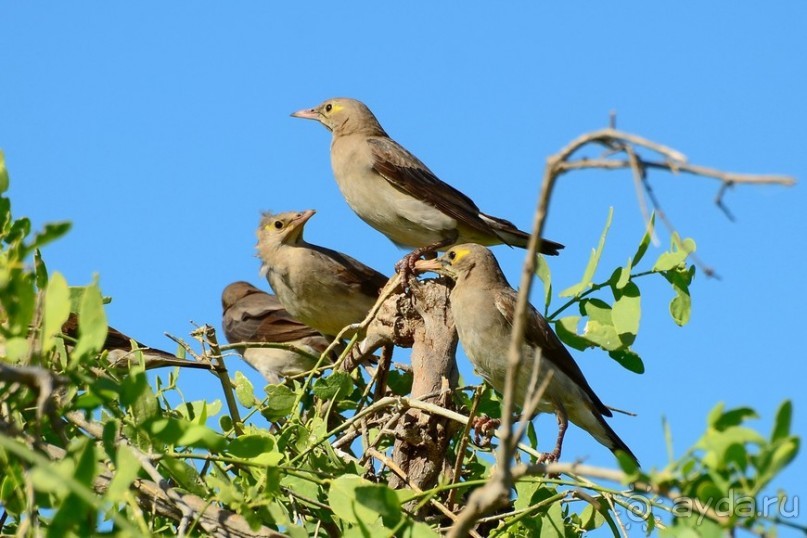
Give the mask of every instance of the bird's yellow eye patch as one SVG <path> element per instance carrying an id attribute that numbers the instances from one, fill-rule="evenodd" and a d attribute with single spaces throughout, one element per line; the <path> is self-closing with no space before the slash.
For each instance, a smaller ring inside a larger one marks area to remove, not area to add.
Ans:
<path id="1" fill-rule="evenodd" d="M 466 256 L 470 253 L 470 249 L 460 248 L 456 248 L 449 251 L 446 255 L 451 262 L 453 264 L 462 260 Z"/>
<path id="2" fill-rule="evenodd" d="M 330 113 L 335 113 L 340 111 L 344 109 L 344 106 L 342 105 L 336 104 L 332 104 L 331 108 Z"/>

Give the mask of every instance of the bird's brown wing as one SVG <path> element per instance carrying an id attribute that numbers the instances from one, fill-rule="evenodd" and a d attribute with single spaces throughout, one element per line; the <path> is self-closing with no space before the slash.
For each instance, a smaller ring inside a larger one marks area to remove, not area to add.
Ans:
<path id="1" fill-rule="evenodd" d="M 126 352 L 126 355 L 114 355 L 121 360 L 113 359 L 114 353 L 110 353 L 109 358 L 115 367 L 125 368 L 136 362 L 136 354 L 130 353 L 133 349 L 132 342 L 144 355 L 146 369 L 165 367 L 179 366 L 203 369 L 210 369 L 210 363 L 181 359 L 172 353 L 147 346 L 112 327 L 108 327 L 107 336 L 103 346 L 104 350 L 111 352 Z M 79 319 L 77 315 L 71 312 L 67 320 L 62 327 L 62 332 L 65 336 L 77 340 L 79 335 L 78 330 Z"/>
<path id="2" fill-rule="evenodd" d="M 551 328 L 545 318 L 538 313 L 532 306 L 528 304 L 527 322 L 525 332 L 525 340 L 528 344 L 542 348 L 542 357 L 551 362 L 588 395 L 597 410 L 603 415 L 611 417 L 612 414 L 595 393 L 586 380 L 582 371 L 566 348 Z M 517 299 L 517 293 L 509 287 L 496 295 L 495 305 L 512 327 Z"/>
<path id="3" fill-rule="evenodd" d="M 293 318 L 282 306 L 277 297 L 261 292 L 248 295 L 240 299 L 224 312 L 223 326 L 227 340 L 232 343 L 243 342 L 264 342 L 283 343 L 313 336 L 320 336 L 320 333 Z"/>
<path id="4" fill-rule="evenodd" d="M 110 326 L 108 329 L 107 336 L 102 349 L 108 350 L 117 349 L 128 351 L 132 349 L 132 340 L 138 348 L 147 349 L 154 355 L 161 355 L 167 358 L 177 358 L 175 354 L 147 346 L 125 334 Z M 62 327 L 62 332 L 64 335 L 77 340 L 79 336 L 78 331 L 78 325 L 79 323 L 77 314 L 71 312 L 67 320 Z"/>
<path id="5" fill-rule="evenodd" d="M 496 235 L 494 230 L 479 216 L 480 210 L 469 197 L 438 178 L 418 159 L 395 141 L 387 137 L 369 137 L 368 141 L 373 159 L 373 169 L 398 189 L 439 209 L 456 220 L 485 234 Z"/>
<path id="6" fill-rule="evenodd" d="M 328 257 L 335 262 L 334 269 L 337 273 L 341 283 L 356 290 L 366 296 L 373 297 L 377 297 L 380 291 L 386 284 L 388 280 L 386 276 L 370 267 L 347 255 L 324 247 L 313 245 L 308 246 L 321 254 Z"/>

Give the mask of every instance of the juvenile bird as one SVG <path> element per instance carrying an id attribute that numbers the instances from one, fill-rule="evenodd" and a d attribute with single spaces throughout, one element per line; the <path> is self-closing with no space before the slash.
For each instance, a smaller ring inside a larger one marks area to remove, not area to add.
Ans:
<path id="1" fill-rule="evenodd" d="M 311 370 L 316 364 L 316 359 L 328 346 L 331 341 L 320 333 L 293 318 L 283 307 L 277 297 L 267 293 L 246 282 L 238 281 L 226 286 L 222 294 L 222 325 L 227 341 L 233 344 L 243 342 L 262 342 L 290 344 L 312 356 L 305 355 L 286 349 L 246 347 L 239 350 L 245 361 L 262 374 L 269 383 L 276 384 L 280 382 L 280 378 L 298 374 Z"/>
<path id="2" fill-rule="evenodd" d="M 335 336 L 346 326 L 362 321 L 376 301 L 380 291 L 387 282 L 387 277 L 351 257 L 336 251 L 307 243 L 303 238 L 304 225 L 315 213 L 314 209 L 303 212 L 288 212 L 275 215 L 267 213 L 261 219 L 258 231 L 258 254 L 262 262 L 262 271 L 281 303 L 294 318 L 328 336 Z"/>
<path id="3" fill-rule="evenodd" d="M 411 270 L 419 257 L 455 244 L 470 242 L 486 245 L 504 244 L 525 248 L 530 235 L 508 221 L 482 213 L 470 198 L 439 179 L 416 157 L 388 136 L 368 107 L 358 100 L 334 97 L 315 107 L 294 112 L 293 117 L 316 120 L 332 132 L 331 163 L 335 179 L 348 204 L 359 217 L 400 246 L 416 249 L 402 260 L 401 268 Z M 542 253 L 556 255 L 563 245 L 549 240 L 542 240 Z"/>
<path id="4" fill-rule="evenodd" d="M 508 361 L 507 357 L 517 297 L 517 293 L 508 283 L 492 253 L 485 247 L 475 244 L 463 244 L 451 248 L 438 259 L 418 261 L 416 269 L 433 271 L 452 279 L 455 283 L 450 295 L 451 308 L 462 347 L 478 372 L 496 391 L 503 392 Z M 553 412 L 557 415 L 559 430 L 556 445 L 548 460 L 557 460 L 560 456 L 564 436 L 569 420 L 588 432 L 600 443 L 613 451 L 620 450 L 636 461 L 635 456 L 602 417 L 613 415 L 592 390 L 575 361 L 544 318 L 530 305 L 513 401 L 522 406 L 531 388 L 532 371 L 537 351 L 541 351 L 540 367 L 536 380 L 535 387 L 552 371 L 552 377 L 537 407 L 537 412 Z"/>

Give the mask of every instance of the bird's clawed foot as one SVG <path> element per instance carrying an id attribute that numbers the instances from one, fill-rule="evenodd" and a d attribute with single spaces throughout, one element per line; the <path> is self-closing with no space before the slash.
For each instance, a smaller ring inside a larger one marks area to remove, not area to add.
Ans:
<path id="1" fill-rule="evenodd" d="M 561 452 L 559 447 L 556 447 L 552 452 L 544 453 L 538 458 L 538 462 L 545 464 L 557 462 L 559 460 Z"/>
<path id="2" fill-rule="evenodd" d="M 400 274 L 403 288 L 405 294 L 410 295 L 410 280 L 416 276 L 416 264 L 420 259 L 421 257 L 430 258 L 434 258 L 437 254 L 432 250 L 420 248 L 413 251 L 402 258 L 395 266 L 395 271 Z"/>
<path id="3" fill-rule="evenodd" d="M 501 421 L 484 415 L 482 416 L 478 416 L 473 419 L 472 426 L 474 433 L 474 440 L 475 444 L 481 447 L 485 447 L 489 446 L 494 433 L 499 426 Z"/>

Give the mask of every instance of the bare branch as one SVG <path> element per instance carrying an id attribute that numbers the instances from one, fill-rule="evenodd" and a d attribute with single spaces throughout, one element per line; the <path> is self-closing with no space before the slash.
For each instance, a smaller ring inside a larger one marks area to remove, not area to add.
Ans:
<path id="1" fill-rule="evenodd" d="M 690 164 L 683 153 L 645 138 L 614 129 L 615 120 L 612 116 L 611 127 L 583 134 L 570 142 L 557 153 L 547 159 L 522 272 L 507 359 L 508 363 L 502 409 L 502 419 L 499 434 L 501 441 L 497 454 L 497 468 L 487 483 L 473 492 L 457 523 L 449 532 L 450 537 L 465 536 L 483 515 L 507 500 L 514 481 L 512 463 L 518 440 L 514 438 L 512 417 L 515 380 L 518 373 L 527 315 L 527 306 L 536 266 L 536 253 L 540 250 L 542 234 L 552 192 L 557 179 L 565 173 L 574 170 L 595 168 L 608 170 L 629 169 L 633 171 L 635 184 L 641 182 L 648 197 L 662 220 L 674 231 L 674 227 L 667 220 L 646 179 L 646 169 L 662 169 L 675 174 L 683 172 L 720 180 L 724 185 L 737 183 L 793 185 L 796 181 L 789 176 L 736 174 Z M 627 153 L 628 159 L 618 159 L 606 157 L 591 159 L 585 157 L 575 160 L 570 160 L 576 152 L 590 144 L 602 145 L 613 153 Z M 637 146 L 662 156 L 662 161 L 649 161 L 642 158 L 636 150 Z M 715 275 L 712 270 L 693 257 L 708 275 Z M 718 195 L 719 205 L 722 205 L 722 196 Z"/>

